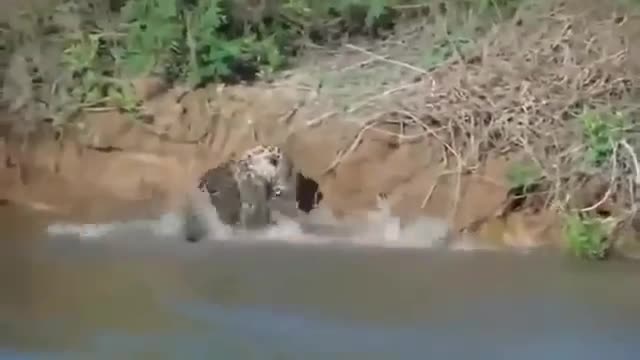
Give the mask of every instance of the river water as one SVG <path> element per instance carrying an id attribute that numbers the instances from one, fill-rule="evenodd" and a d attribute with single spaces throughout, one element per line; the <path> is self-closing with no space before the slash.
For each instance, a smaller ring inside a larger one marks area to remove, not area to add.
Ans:
<path id="1" fill-rule="evenodd" d="M 637 359 L 640 352 L 640 265 L 630 262 L 584 263 L 556 253 L 511 254 L 492 252 L 385 249 L 275 243 L 188 243 L 176 237 L 159 238 L 148 231 L 136 230 L 118 239 L 80 240 L 71 236 L 46 236 L 45 229 L 52 220 L 6 206 L 1 208 L 0 275 L 0 359 L 343 359 L 348 360 L 407 359 Z"/>

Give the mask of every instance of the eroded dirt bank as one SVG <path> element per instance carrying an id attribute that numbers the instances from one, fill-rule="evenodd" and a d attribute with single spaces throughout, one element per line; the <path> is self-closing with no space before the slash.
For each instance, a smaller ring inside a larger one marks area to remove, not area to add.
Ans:
<path id="1" fill-rule="evenodd" d="M 640 192 L 636 100 L 640 95 L 640 69 L 636 52 L 638 20 L 627 8 L 593 2 L 552 1 L 519 9 L 514 18 L 497 25 L 472 44 L 434 66 L 425 66 L 425 48 L 409 44 L 426 44 L 432 51 L 456 46 L 435 43 L 439 30 L 430 14 L 422 23 L 401 27 L 384 42 L 345 43 L 337 49 L 308 50 L 294 70 L 280 74 L 272 81 L 246 86 L 214 86 L 192 91 L 178 87 L 169 88 L 156 79 L 133 80 L 133 85 L 143 104 L 137 118 L 116 112 L 87 108 L 81 118 L 56 128 L 8 116 L 3 130 L 2 199 L 64 216 L 103 219 L 126 215 L 123 207 L 158 212 L 178 207 L 200 173 L 257 143 L 283 145 L 300 173 L 318 182 L 323 204 L 338 218 L 360 216 L 377 205 L 377 195 L 384 194 L 393 211 L 405 224 L 422 214 L 447 220 L 456 234 L 469 233 L 488 242 L 511 247 L 530 247 L 545 244 L 564 245 L 560 231 L 571 214 L 580 220 L 574 247 L 588 246 L 597 257 L 605 257 L 611 243 L 638 248 L 637 196 Z M 594 237 L 586 230 L 591 219 L 599 223 L 603 233 Z M 27 103 L 21 101 L 23 115 L 30 115 Z M 121 206 L 106 206 L 113 201 Z"/>
<path id="2" fill-rule="evenodd" d="M 526 247 L 556 240 L 553 218 L 545 214 L 514 213 L 505 218 L 494 217 L 504 205 L 509 188 L 504 175 L 509 158 L 492 158 L 483 169 L 460 177 L 443 172 L 441 146 L 420 135 L 423 129 L 389 119 L 365 130 L 355 122 L 331 121 L 308 125 L 314 106 L 302 108 L 298 104 L 309 94 L 289 88 L 265 86 L 210 87 L 186 94 L 172 90 L 153 97 L 147 103 L 148 123 L 134 121 L 126 115 L 115 112 L 89 113 L 78 126 L 68 126 L 63 129 L 44 126 L 34 133 L 22 136 L 10 120 L 3 127 L 2 148 L 1 197 L 7 201 L 51 213 L 56 216 L 93 221 L 103 221 L 145 212 L 155 214 L 178 207 L 199 176 L 204 170 L 257 143 L 277 144 L 285 147 L 298 171 L 317 182 L 323 196 L 322 202 L 337 217 L 356 217 L 375 207 L 377 194 L 385 194 L 391 206 L 392 213 L 407 223 L 422 214 L 449 220 L 458 231 L 468 231 L 498 245 Z"/>

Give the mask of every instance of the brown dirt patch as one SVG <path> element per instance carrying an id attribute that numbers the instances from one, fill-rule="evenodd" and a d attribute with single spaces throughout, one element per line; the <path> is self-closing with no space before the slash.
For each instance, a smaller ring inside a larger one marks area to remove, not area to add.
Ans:
<path id="1" fill-rule="evenodd" d="M 154 97 L 145 105 L 150 122 L 137 121 L 126 115 L 112 111 L 86 114 L 82 122 L 59 129 L 45 126 L 27 136 L 15 131 L 15 122 L 6 122 L 0 157 L 3 161 L 0 176 L 3 186 L 0 196 L 16 202 L 62 214 L 95 213 L 99 216 L 110 216 L 114 211 L 101 211 L 99 203 L 123 202 L 128 205 L 156 200 L 159 212 L 178 205 L 203 171 L 258 143 L 277 143 L 287 134 L 286 127 L 276 125 L 292 106 L 288 90 L 272 90 L 275 94 L 256 88 L 243 87 L 222 89 L 213 87 L 180 96 L 177 88 Z"/>
<path id="2" fill-rule="evenodd" d="M 9 135 L 1 149 L 5 165 L 0 173 L 4 191 L 0 197 L 60 216 L 91 221 L 126 217 L 153 201 L 156 205 L 155 213 L 178 206 L 199 175 L 207 168 L 215 165 L 258 142 L 283 143 L 299 171 L 318 182 L 324 197 L 323 202 L 338 216 L 356 216 L 376 207 L 376 194 L 386 193 L 394 213 L 406 222 L 421 214 L 445 218 L 455 209 L 454 223 L 460 228 L 496 211 L 506 195 L 506 188 L 500 185 L 502 162 L 489 162 L 483 177 L 464 175 L 460 177 L 461 195 L 456 199 L 456 173 L 441 176 L 440 170 L 445 169 L 443 150 L 424 137 L 411 137 L 420 132 L 420 127 L 394 123 L 378 125 L 362 132 L 360 145 L 351 152 L 345 152 L 359 131 L 357 124 L 328 122 L 291 133 L 292 127 L 278 122 L 292 109 L 292 101 L 284 96 L 244 87 L 235 88 L 215 89 L 216 105 L 224 114 L 197 114 L 201 104 L 213 96 L 204 90 L 185 96 L 179 104 L 188 110 L 175 113 L 186 123 L 202 129 L 201 140 L 194 143 L 187 132 L 169 131 L 159 135 L 155 123 L 145 124 L 133 122 L 124 115 L 111 112 L 89 114 L 80 128 L 67 128 L 61 138 L 54 129 L 43 129 L 24 138 Z M 342 161 L 329 171 L 338 154 L 343 154 Z M 407 139 L 399 139 L 395 134 L 401 130 Z M 165 101 L 178 104 L 166 94 Z M 123 206 L 131 210 L 122 213 Z M 488 206 L 477 207 L 480 202 Z"/>
<path id="3" fill-rule="evenodd" d="M 356 216 L 376 207 L 376 196 L 381 193 L 386 194 L 393 214 L 400 217 L 404 224 L 421 215 L 425 215 L 449 220 L 456 231 L 468 230 L 482 241 L 502 246 L 529 247 L 558 240 L 557 233 L 552 232 L 555 218 L 545 211 L 535 214 L 517 212 L 506 216 L 497 216 L 507 201 L 509 188 L 504 174 L 509 162 L 505 158 L 490 159 L 479 169 L 472 174 L 458 174 L 454 171 L 446 172 L 446 164 L 442 161 L 443 151 L 425 139 L 408 143 L 398 143 L 397 136 L 388 134 L 393 130 L 391 126 L 386 126 L 383 133 L 374 130 L 382 130 L 374 127 L 363 134 L 361 144 L 333 170 L 326 172 L 336 156 L 329 156 L 329 144 L 321 142 L 304 142 L 305 150 L 292 152 L 297 155 L 297 161 L 304 161 L 307 153 L 315 162 L 299 163 L 306 174 L 317 180 L 325 203 L 337 217 Z M 301 135 L 316 139 L 321 138 L 320 133 L 329 130 L 321 128 Z M 336 152 L 340 152 L 341 147 L 335 145 Z M 410 135 L 411 129 L 405 129 Z"/>

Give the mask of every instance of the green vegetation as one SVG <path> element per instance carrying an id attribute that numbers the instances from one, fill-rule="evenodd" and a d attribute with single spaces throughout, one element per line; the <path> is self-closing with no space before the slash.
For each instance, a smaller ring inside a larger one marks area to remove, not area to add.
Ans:
<path id="1" fill-rule="evenodd" d="M 483 15 L 497 20 L 511 14 L 522 0 L 457 0 L 444 3 L 433 0 L 294 0 L 249 2 L 245 0 L 125 0 L 121 8 L 110 12 L 96 2 L 79 3 L 69 0 L 56 8 L 53 14 L 28 14 L 23 21 L 32 25 L 14 29 L 12 49 L 18 49 L 24 42 L 43 37 L 52 37 L 65 48 L 58 66 L 73 76 L 48 80 L 57 84 L 40 92 L 56 98 L 47 102 L 57 123 L 63 123 L 80 109 L 91 107 L 115 107 L 128 112 L 135 111 L 139 105 L 131 86 L 125 79 L 154 75 L 195 87 L 212 82 L 226 82 L 251 81 L 283 69 L 303 46 L 313 42 L 323 45 L 338 43 L 347 35 L 378 36 L 383 30 L 391 30 L 404 9 L 426 9 L 430 18 L 449 24 L 465 24 Z M 472 44 L 473 32 L 478 30 L 476 25 L 449 35 L 449 25 L 445 26 L 446 34 L 426 51 L 423 66 L 432 69 Z M 81 25 L 70 30 L 65 23 L 57 34 L 50 30 L 70 19 Z"/>
<path id="2" fill-rule="evenodd" d="M 620 112 L 605 110 L 598 111 L 592 110 L 585 110 L 577 118 L 582 132 L 584 149 L 582 153 L 583 162 L 587 167 L 585 172 L 591 176 L 599 176 L 603 177 L 610 173 L 609 189 L 601 201 L 605 200 L 620 176 L 624 173 L 630 173 L 632 169 L 621 172 L 617 164 L 622 157 L 617 151 L 623 143 L 628 146 L 628 150 L 633 151 L 627 141 L 625 131 L 632 128 L 632 122 L 629 116 Z M 608 255 L 611 243 L 608 238 L 610 232 L 606 224 L 612 219 L 607 219 L 595 214 L 582 213 L 568 216 L 565 222 L 565 238 L 573 253 L 582 258 L 602 260 Z M 596 209 L 593 205 L 591 211 Z"/>
<path id="3" fill-rule="evenodd" d="M 587 111 L 577 118 L 583 131 L 583 145 L 584 149 L 581 153 L 581 157 L 594 176 L 601 176 L 604 171 L 611 171 L 612 162 L 617 155 L 616 150 L 623 138 L 624 127 L 630 120 L 618 113 Z M 610 225 L 615 219 L 602 217 L 595 211 L 583 212 L 568 207 L 569 214 L 564 217 L 564 238 L 569 248 L 574 255 L 580 258 L 592 260 L 603 260 L 609 255 L 612 244 L 609 240 L 610 230 Z M 508 169 L 506 177 L 511 189 L 512 195 L 516 198 L 523 198 L 537 190 L 543 179 L 543 175 L 540 168 L 534 162 L 515 162 Z"/>
<path id="4" fill-rule="evenodd" d="M 534 163 L 516 162 L 508 168 L 506 176 L 509 183 L 512 189 L 519 189 L 518 193 L 525 194 L 531 192 L 538 183 L 542 176 L 541 171 Z"/>
<path id="5" fill-rule="evenodd" d="M 598 168 L 602 167 L 606 163 L 610 161 L 622 137 L 625 124 L 629 122 L 621 113 L 585 111 L 578 118 L 583 129 L 584 142 L 586 147 L 585 158 L 589 165 Z"/>
<path id="6" fill-rule="evenodd" d="M 70 0 L 47 13 L 26 14 L 8 29 L 3 29 L 2 52 L 8 60 L 11 53 L 25 47 L 35 40 L 61 47 L 56 54 L 27 54 L 25 63 L 35 63 L 37 75 L 18 62 L 18 67 L 25 68 L 24 74 L 13 76 L 20 82 L 17 93 L 7 95 L 20 103 L 23 97 L 32 97 L 32 101 L 47 104 L 48 110 L 42 117 L 53 119 L 55 124 L 63 124 L 81 109 L 89 107 L 115 107 L 125 111 L 135 111 L 139 105 L 129 79 L 151 75 L 159 76 L 170 82 L 179 82 L 195 88 L 210 82 L 226 82 L 251 81 L 260 76 L 266 76 L 287 66 L 289 60 L 314 33 L 340 32 L 349 25 L 349 33 L 363 33 L 380 25 L 376 22 L 388 9 L 386 1 L 362 1 L 358 0 L 324 1 L 301 0 L 279 1 L 264 0 L 255 5 L 242 0 L 127 0 L 119 10 L 109 11 L 95 1 L 76 3 Z M 44 73 L 43 68 L 55 69 Z M 4 62 L 3 68 L 11 65 Z M 42 78 L 34 82 L 34 77 Z"/>
<path id="7" fill-rule="evenodd" d="M 576 256 L 587 259 L 597 260 L 601 260 L 606 258 L 609 252 L 610 246 L 608 239 L 608 234 L 607 227 L 604 221 L 600 219 L 576 214 L 567 216 L 565 224 L 564 232 L 570 248 Z"/>
<path id="8" fill-rule="evenodd" d="M 171 0 L 143 0 L 141 1 L 129 1 L 122 10 L 123 19 L 127 29 L 119 59 L 122 66 L 120 70 L 129 75 L 138 76 L 156 72 L 171 80 L 185 81 L 194 87 L 210 81 L 231 80 L 235 74 L 245 80 L 250 79 L 262 68 L 273 70 L 281 68 L 284 64 L 284 46 L 275 28 L 266 36 L 259 36 L 255 33 L 234 37 L 227 26 L 231 24 L 230 15 L 225 13 L 220 0 L 204 0 L 191 2 Z M 240 74 L 243 64 L 250 73 Z"/>
<path id="9" fill-rule="evenodd" d="M 79 104 L 78 108 L 70 109 L 75 111 L 82 107 L 89 107 L 101 104 L 106 102 L 125 111 L 134 111 L 138 105 L 131 83 L 107 75 L 99 70 L 104 67 L 105 58 L 110 56 L 108 49 L 101 45 L 102 38 L 100 34 L 81 34 L 79 39 L 72 42 L 64 51 L 62 61 L 66 69 L 71 75 L 73 86 L 69 87 L 69 94 L 75 101 L 71 104 L 65 105 Z"/>

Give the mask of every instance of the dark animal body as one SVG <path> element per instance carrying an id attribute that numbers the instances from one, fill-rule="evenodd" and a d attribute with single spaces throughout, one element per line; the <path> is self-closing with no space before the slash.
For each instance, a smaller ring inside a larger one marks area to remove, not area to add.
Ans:
<path id="1" fill-rule="evenodd" d="M 219 217 L 222 222 L 228 225 L 236 225 L 240 219 L 241 203 L 241 196 L 239 186 L 235 178 L 233 169 L 228 162 L 223 165 L 210 169 L 201 176 L 198 186 L 199 189 L 208 193 L 211 204 L 216 208 Z"/>
<path id="2" fill-rule="evenodd" d="M 271 224 L 272 222 L 271 210 L 269 202 L 273 196 L 273 189 L 271 184 L 265 179 L 253 173 L 247 173 L 241 175 L 238 181 L 238 185 L 240 193 L 240 224 L 243 228 L 250 229 L 256 229 Z"/>
<path id="3" fill-rule="evenodd" d="M 208 194 L 210 203 L 215 207 L 219 218 L 224 224 L 231 226 L 239 225 L 246 229 L 256 229 L 272 224 L 271 210 L 269 204 L 270 199 L 274 196 L 273 184 L 267 179 L 251 171 L 243 161 L 230 161 L 207 171 L 200 177 L 198 188 Z M 186 229 L 187 233 L 187 240 L 193 242 L 198 241 L 206 231 L 196 213 L 197 209 L 190 209 L 187 219 Z"/>
<path id="4" fill-rule="evenodd" d="M 259 145 L 247 150 L 237 159 L 232 159 L 214 168 L 208 170 L 200 177 L 198 185 L 199 190 L 207 193 L 211 204 L 215 207 L 219 218 L 223 224 L 249 229 L 257 229 L 272 224 L 272 200 L 288 192 L 293 172 L 293 164 L 280 147 L 271 145 Z M 194 242 L 206 232 L 203 220 L 198 218 L 198 211 L 191 206 L 187 215 L 187 239 Z"/>
<path id="5" fill-rule="evenodd" d="M 208 170 L 199 178 L 198 189 L 208 194 L 209 202 L 216 208 L 217 214 L 222 223 L 229 225 L 235 225 L 239 222 L 241 208 L 239 187 L 233 176 L 233 170 L 229 164 L 225 164 Z M 207 234 L 207 229 L 204 223 L 208 219 L 201 219 L 199 209 L 193 208 L 193 203 L 189 202 L 186 210 L 185 229 L 184 228 L 186 240 L 193 243 L 200 240 Z"/>
<path id="6" fill-rule="evenodd" d="M 199 188 L 209 194 L 210 202 L 217 210 L 220 218 L 225 224 L 232 225 L 240 224 L 244 228 L 252 229 L 262 227 L 271 223 L 271 212 L 269 206 L 269 202 L 274 195 L 274 185 L 266 178 L 255 172 L 246 161 L 238 161 L 224 164 L 205 173 L 200 179 Z"/>

